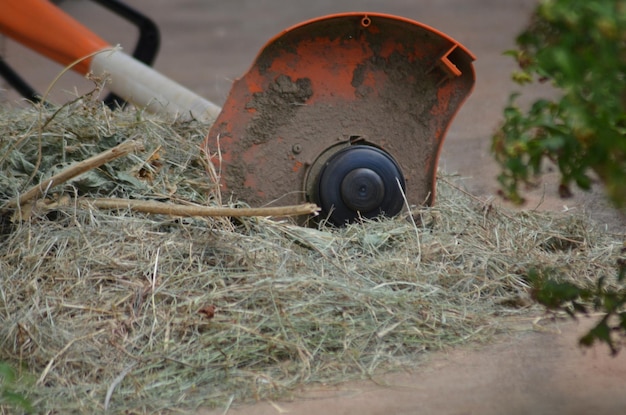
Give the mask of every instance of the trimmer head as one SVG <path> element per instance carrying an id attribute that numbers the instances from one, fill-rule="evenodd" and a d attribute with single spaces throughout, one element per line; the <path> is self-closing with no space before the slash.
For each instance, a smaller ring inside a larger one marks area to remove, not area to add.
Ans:
<path id="1" fill-rule="evenodd" d="M 408 19 L 376 13 L 345 13 L 312 20 L 286 30 L 271 40 L 262 50 L 249 71 L 234 83 L 228 99 L 205 141 L 205 150 L 221 171 L 222 192 L 254 205 L 291 204 L 312 201 L 322 206 L 322 215 L 338 226 L 360 217 L 394 216 L 404 207 L 404 193 L 411 205 L 431 205 L 434 200 L 438 157 L 445 133 L 455 113 L 471 91 L 474 83 L 473 56 L 468 50 L 447 36 L 429 27 Z"/>

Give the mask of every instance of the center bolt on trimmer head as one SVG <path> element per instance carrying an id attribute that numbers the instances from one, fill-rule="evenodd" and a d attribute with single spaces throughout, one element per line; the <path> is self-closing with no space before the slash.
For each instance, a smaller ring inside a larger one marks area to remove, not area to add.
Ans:
<path id="1" fill-rule="evenodd" d="M 315 202 L 322 208 L 321 218 L 339 226 L 359 219 L 400 213 L 407 201 L 410 205 L 430 205 L 434 201 L 437 164 L 445 133 L 452 119 L 474 86 L 473 54 L 446 35 L 420 23 L 399 17 L 374 13 L 345 13 L 312 20 L 286 30 L 274 38 L 263 48 L 248 72 L 234 83 L 227 101 L 205 140 L 205 151 L 221 166 L 223 193 L 257 206 L 275 203 L 284 204 Z"/>

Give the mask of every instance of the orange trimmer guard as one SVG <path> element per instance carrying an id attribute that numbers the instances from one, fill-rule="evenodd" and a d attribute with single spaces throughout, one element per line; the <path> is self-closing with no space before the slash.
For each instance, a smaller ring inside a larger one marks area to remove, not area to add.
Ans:
<path id="1" fill-rule="evenodd" d="M 473 88 L 475 78 L 472 62 L 475 58 L 467 49 L 443 33 L 413 20 L 379 13 L 344 13 L 320 18 L 305 22 L 286 30 L 269 41 L 246 74 L 234 82 L 228 99 L 205 141 L 205 150 L 222 171 L 222 191 L 254 205 L 296 203 L 311 201 L 321 204 L 329 215 L 342 201 L 325 200 L 328 191 L 346 202 L 347 209 L 355 211 L 353 217 L 340 216 L 332 222 L 341 223 L 363 214 L 390 213 L 403 204 L 401 188 L 412 205 L 430 205 L 434 201 L 437 164 L 445 133 L 453 117 Z M 358 148 L 360 152 L 348 156 L 347 151 Z M 384 203 L 394 197 L 393 208 Z M 402 177 L 392 180 L 399 170 Z M 330 166 L 334 163 L 349 167 Z M 331 191 L 324 186 L 336 186 Z"/>

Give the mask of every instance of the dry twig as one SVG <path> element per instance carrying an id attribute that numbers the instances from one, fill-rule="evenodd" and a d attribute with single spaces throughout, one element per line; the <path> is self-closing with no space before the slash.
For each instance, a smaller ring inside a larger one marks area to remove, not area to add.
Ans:
<path id="1" fill-rule="evenodd" d="M 190 217 L 280 217 L 297 216 L 315 214 L 319 213 L 319 208 L 314 204 L 306 204 L 290 206 L 255 208 L 241 208 L 215 207 L 191 205 L 184 205 L 152 201 L 123 199 L 115 198 L 101 198 L 97 199 L 81 199 L 82 203 L 101 209 L 129 209 L 130 211 L 154 214 L 161 214 L 173 216 Z"/>

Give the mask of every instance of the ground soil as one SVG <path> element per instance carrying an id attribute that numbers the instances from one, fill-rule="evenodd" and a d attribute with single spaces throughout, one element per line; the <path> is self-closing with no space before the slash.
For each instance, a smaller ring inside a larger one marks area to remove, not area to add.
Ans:
<path id="1" fill-rule="evenodd" d="M 509 78 L 515 64 L 501 53 L 514 46 L 514 38 L 527 21 L 535 0 L 354 0 L 334 1 L 239 0 L 221 1 L 189 0 L 126 0 L 128 4 L 150 15 L 162 31 L 162 48 L 155 66 L 160 71 L 220 105 L 225 101 L 232 81 L 246 71 L 265 42 L 285 28 L 304 20 L 335 12 L 370 11 L 390 13 L 417 20 L 443 31 L 463 44 L 477 56 L 475 66 L 477 81 L 473 94 L 460 111 L 447 135 L 438 166 L 449 173 L 457 173 L 468 190 L 479 197 L 503 204 L 495 195 L 497 167 L 489 154 L 490 136 L 501 120 L 502 109 L 515 87 Z M 530 320 L 517 324 L 516 331 L 500 337 L 492 344 L 451 349 L 429 355 L 415 372 L 385 375 L 374 382 L 351 383 L 337 386 L 320 386 L 305 390 L 292 402 L 263 402 L 250 406 L 199 412 L 205 414 L 221 413 L 270 414 L 282 413 L 305 414 L 329 413 L 370 415 L 377 414 L 622 414 L 626 413 L 626 354 L 609 357 L 607 349 L 601 347 L 583 352 L 577 346 L 577 338 L 590 323 L 542 321 L 540 330 Z M 624 234 L 626 227 L 623 217 L 606 206 L 600 186 L 590 193 L 576 192 L 572 199 L 558 200 L 556 174 L 548 171 L 541 187 L 529 194 L 526 209 L 541 209 L 582 213 L 589 216 L 608 232 Z M 133 28 L 109 15 L 90 2 L 65 0 L 61 5 L 110 42 L 128 44 L 134 35 Z M 9 42 L 0 40 L 0 51 L 38 90 L 44 90 L 61 68 L 47 63 Z M 89 84 L 77 77 L 63 77 L 53 93 L 54 98 L 61 101 L 74 91 L 88 88 Z M 553 93 L 545 86 L 529 88 L 522 102 Z M 14 92 L 0 90 L 0 99 L 16 99 Z"/>
<path id="2" fill-rule="evenodd" d="M 285 413 L 304 415 L 333 414 L 385 415 L 392 414 L 506 415 L 550 415 L 623 414 L 626 407 L 623 380 L 626 375 L 626 365 L 623 357 L 612 358 L 602 349 L 584 352 L 577 347 L 577 338 L 588 326 L 588 321 L 577 324 L 558 322 L 542 322 L 543 330 L 529 331 L 521 325 L 522 332 L 501 337 L 498 341 L 486 346 L 461 347 L 433 354 L 415 371 L 381 376 L 370 382 L 347 383 L 339 386 L 318 386 L 305 390 L 293 400 L 277 402 L 262 402 L 252 405 L 230 408 L 228 414 L 243 414 L 266 415 Z M 204 415 L 216 415 L 224 413 L 224 409 L 200 412 Z"/>

